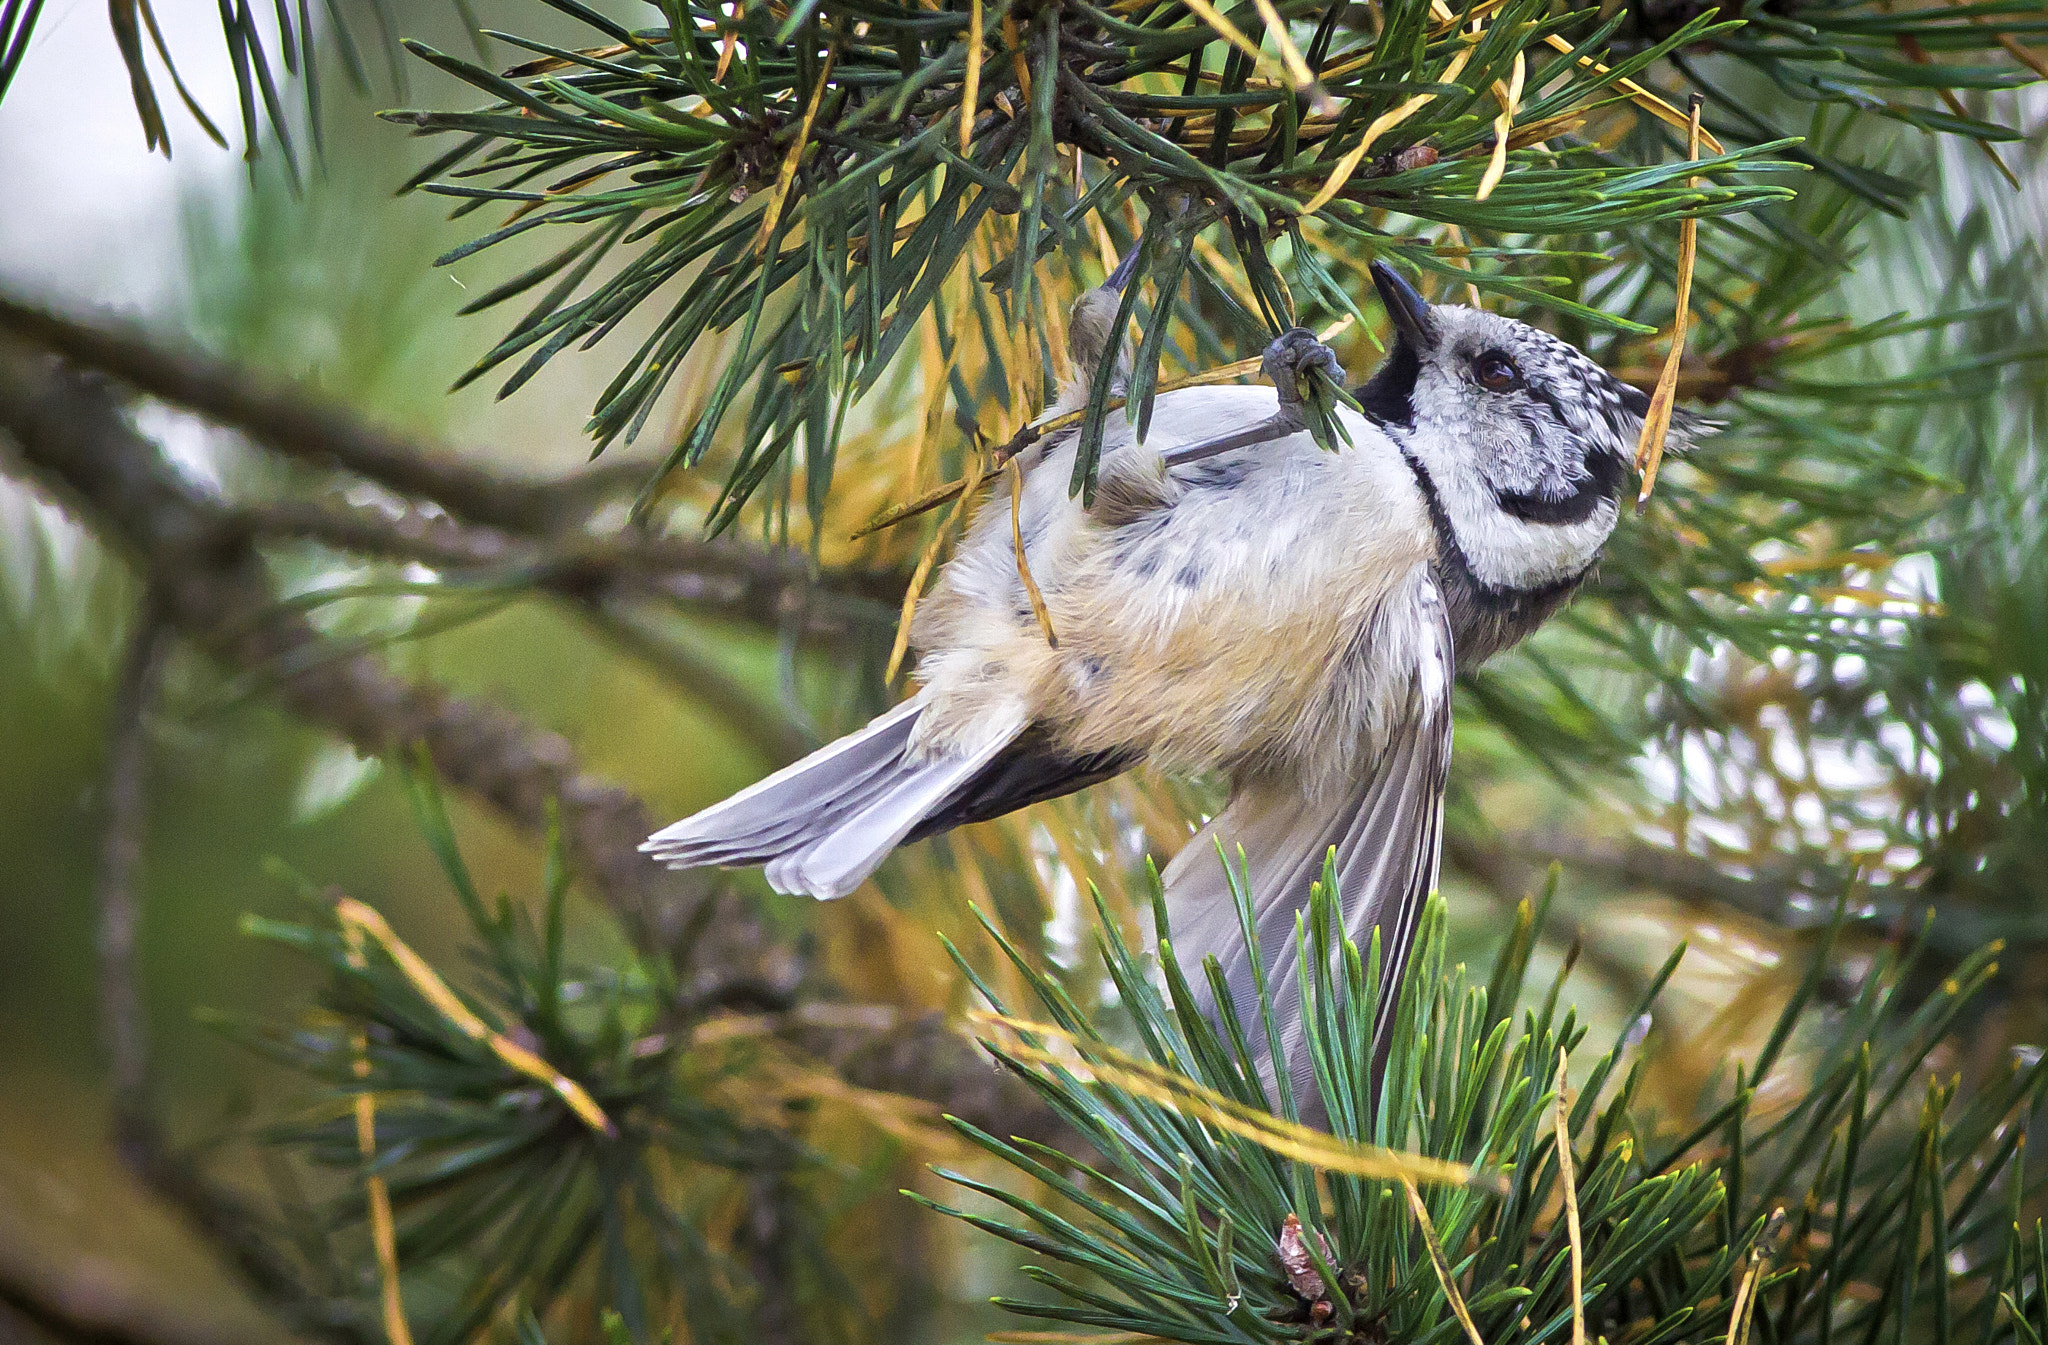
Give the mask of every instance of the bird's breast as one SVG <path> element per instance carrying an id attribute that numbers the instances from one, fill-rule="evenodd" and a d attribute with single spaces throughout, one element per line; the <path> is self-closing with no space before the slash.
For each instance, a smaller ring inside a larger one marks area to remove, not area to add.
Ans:
<path id="1" fill-rule="evenodd" d="M 1072 446 L 1051 448 L 1027 478 L 1021 523 L 1029 568 L 1044 597 L 1057 643 L 1047 641 L 1020 584 L 1007 507 L 979 520 L 919 621 L 920 675 L 933 699 L 922 729 L 935 747 L 971 738 L 976 721 L 1017 702 L 1063 751 L 1118 752 L 1176 771 L 1251 768 L 1328 777 L 1351 771 L 1410 692 L 1410 669 L 1389 670 L 1374 658 L 1389 599 L 1436 548 L 1426 504 L 1398 449 L 1371 422 L 1346 414 L 1353 445 L 1330 455 L 1303 433 L 1227 454 L 1161 477 L 1157 453 L 1270 416 L 1275 401 L 1269 388 L 1219 388 L 1161 398 L 1147 446 L 1135 447 L 1121 426 L 1104 444 L 1104 488 L 1092 513 L 1065 496 Z M 1121 472 L 1138 484 L 1129 492 L 1109 488 Z M 1098 507 L 1111 494 L 1126 503 L 1113 511 Z"/>
<path id="2" fill-rule="evenodd" d="M 1045 688 L 1044 713 L 1073 750 L 1135 749 L 1167 769 L 1323 769 L 1322 759 L 1368 751 L 1386 700 L 1407 690 L 1378 675 L 1372 658 L 1388 598 L 1416 565 L 1429 563 L 1435 538 L 1406 469 L 1362 432 L 1351 451 L 1329 456 L 1309 443 L 1259 446 L 1176 474 L 1181 492 L 1171 508 L 1099 534 L 1051 605 L 1061 640 L 1058 683 Z"/>

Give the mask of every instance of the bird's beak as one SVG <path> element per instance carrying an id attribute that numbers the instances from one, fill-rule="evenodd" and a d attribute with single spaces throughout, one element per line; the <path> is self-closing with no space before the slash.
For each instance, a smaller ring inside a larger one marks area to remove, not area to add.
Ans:
<path id="1" fill-rule="evenodd" d="M 1129 252 L 1120 259 L 1117 266 L 1106 279 L 1103 288 L 1119 295 L 1127 285 L 1135 271 L 1142 248 L 1141 243 L 1135 241 Z"/>
<path id="2" fill-rule="evenodd" d="M 1375 260 L 1370 266 L 1370 272 L 1384 306 L 1400 338 L 1418 349 L 1427 349 L 1433 342 L 1430 306 L 1409 283 L 1384 262 Z"/>

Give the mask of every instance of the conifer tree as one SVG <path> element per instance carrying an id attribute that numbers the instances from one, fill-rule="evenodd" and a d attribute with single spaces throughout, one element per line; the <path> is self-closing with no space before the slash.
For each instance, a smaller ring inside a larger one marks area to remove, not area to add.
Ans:
<path id="1" fill-rule="evenodd" d="M 97 891 L 105 930 L 134 928 L 145 735 L 174 648 L 404 774 L 416 828 L 473 934 L 471 964 L 430 966 L 377 911 L 388 897 L 292 872 L 247 932 L 298 951 L 319 995 L 308 1013 L 219 1025 L 302 1083 L 264 1115 L 259 1145 L 322 1182 L 317 1200 L 250 1199 L 156 1121 L 130 941 L 102 944 L 118 1129 L 135 1168 L 190 1215 L 294 1332 L 344 1341 L 785 1341 L 980 1333 L 923 1305 L 1017 1245 L 1044 1291 L 1010 1305 L 1078 1333 L 1008 1339 L 1670 1344 L 1839 1340 L 2038 1345 L 2048 1333 L 2048 1261 L 2023 1140 L 2048 1078 L 2031 1056 L 2048 849 L 2048 542 L 2039 501 L 2048 410 L 2048 297 L 2040 285 L 2048 22 L 2036 0 L 1642 0 L 1572 9 L 1553 0 L 639 0 L 457 2 L 466 47 L 417 41 L 435 7 L 222 3 L 256 199 L 317 199 L 365 95 L 394 99 L 374 46 L 424 77 L 385 118 L 418 132 L 418 159 L 382 185 L 445 199 L 460 229 L 472 381 L 516 400 L 550 363 L 601 369 L 583 469 L 540 480 L 444 453 L 232 350 L 0 294 L 0 465 L 80 519 L 140 581 L 115 703 Z M 649 809 L 505 703 L 451 693 L 405 662 L 403 647 L 521 602 L 546 605 L 774 761 L 882 708 L 901 688 L 907 614 L 1011 448 L 1030 437 L 1067 366 L 1067 307 L 1134 253 L 1122 313 L 1136 352 L 1128 394 L 1092 387 L 1072 491 L 1088 493 L 1105 426 L 1188 378 L 1251 378 L 1266 342 L 1297 323 L 1322 332 L 1361 378 L 1386 331 L 1365 268 L 1386 259 L 1440 298 L 1508 311 L 1569 338 L 1623 378 L 1723 425 L 1682 461 L 1646 435 L 1639 494 L 1589 592 L 1524 648 L 1462 675 L 1445 885 L 1405 987 L 1380 987 L 1376 949 L 1333 947 L 1328 878 L 1299 934 L 1344 968 L 1306 993 L 1334 1136 L 1308 1134 L 1252 1062 L 1265 1023 L 1204 1020 L 1175 968 L 1135 953 L 1158 891 L 1147 868 L 1214 799 L 1202 783 L 1127 779 L 903 854 L 835 937 L 746 878 L 658 874 L 635 854 Z M 1673 960 L 1625 966 L 1589 928 L 1602 903 L 1639 888 L 1780 931 L 1748 1049 L 1702 1067 L 1659 1013 Z M 171 98 L 225 146 L 238 122 L 180 81 L 148 0 L 114 0 L 109 13 L 145 140 L 169 154 Z M 239 431 L 264 464 L 221 493 L 196 489 L 131 412 L 148 401 Z M 445 797 L 474 799 L 535 843 L 532 892 L 480 891 Z M 35 49 L 44 0 L 0 0 L 0 101 Z M 1386 1109 L 1359 1095 L 1381 994 L 1400 994 Z M 960 973 L 935 1000 L 909 942 L 948 933 Z M 703 649 L 718 638 L 773 652 L 752 683 Z M 1505 940 L 1457 923 L 1460 901 L 1514 914 Z M 354 631 L 327 610 L 351 601 L 391 619 Z M 1620 1009 L 1570 1007 L 1589 977 Z"/>

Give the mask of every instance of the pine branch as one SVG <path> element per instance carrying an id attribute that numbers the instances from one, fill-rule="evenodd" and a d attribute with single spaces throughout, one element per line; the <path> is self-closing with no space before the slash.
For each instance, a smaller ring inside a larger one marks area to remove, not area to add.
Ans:
<path id="1" fill-rule="evenodd" d="M 279 605 L 254 544 L 257 534 L 247 514 L 194 491 L 125 420 L 111 388 L 47 356 L 0 343 L 0 430 L 15 443 L 18 460 L 1 464 L 44 485 L 146 573 L 164 622 L 238 673 L 268 675 L 277 698 L 307 721 L 336 733 L 367 754 L 403 757 L 423 748 L 443 777 L 530 835 L 546 834 L 550 800 L 560 804 L 563 829 L 578 868 L 645 950 L 664 950 L 709 893 L 697 875 L 672 873 L 646 861 L 636 847 L 653 827 L 640 799 L 579 769 L 568 743 L 485 702 L 395 678 L 365 654 L 337 650 L 298 614 Z M 811 1041 L 838 1059 L 869 1059 L 863 1085 L 941 1101 L 947 1108 L 997 1126 L 1044 1133 L 1043 1112 L 1016 1086 L 991 1091 L 984 1067 L 959 1052 L 957 1038 L 916 1026 L 837 1029 Z M 741 973 L 769 951 L 763 933 L 737 904 L 725 903 L 700 953 L 703 967 L 723 978 Z"/>
<path id="2" fill-rule="evenodd" d="M 698 883 L 647 864 L 636 846 L 653 828 L 645 806 L 625 791 L 581 772 L 565 739 L 530 727 L 488 703 L 397 680 L 365 655 L 337 651 L 304 619 L 278 605 L 252 540 L 231 511 L 187 486 L 125 421 L 107 389 L 49 359 L 10 351 L 0 361 L 0 422 L 16 439 L 25 466 L 137 559 L 160 596 L 164 618 L 234 670 L 272 676 L 278 697 L 300 715 L 337 733 L 366 754 L 401 756 L 424 749 L 442 773 L 525 832 L 544 831 L 549 800 L 559 800 L 579 870 L 628 923 L 649 931 L 664 927 L 707 895 Z"/>
<path id="3" fill-rule="evenodd" d="M 60 354 L 77 366 L 101 371 L 143 392 L 237 429 L 279 454 L 319 467 L 346 470 L 403 496 L 432 502 L 461 520 L 514 533 L 551 533 L 576 523 L 620 484 L 617 469 L 593 471 L 575 479 L 540 481 L 513 478 L 461 461 L 445 449 L 426 448 L 400 435 L 365 424 L 355 416 L 284 386 L 258 384 L 247 372 L 193 350 L 174 348 L 128 325 L 88 323 L 0 295 L 0 330 Z"/>
<path id="4" fill-rule="evenodd" d="M 216 1324 L 195 1322 L 183 1316 L 163 1313 L 143 1302 L 131 1301 L 108 1291 L 95 1274 L 83 1272 L 74 1276 L 40 1273 L 19 1262 L 27 1260 L 10 1251 L 0 1256 L 0 1337 L 27 1342 L 47 1338 L 68 1345 L 263 1345 L 268 1336 L 256 1338 L 224 1336 Z"/>

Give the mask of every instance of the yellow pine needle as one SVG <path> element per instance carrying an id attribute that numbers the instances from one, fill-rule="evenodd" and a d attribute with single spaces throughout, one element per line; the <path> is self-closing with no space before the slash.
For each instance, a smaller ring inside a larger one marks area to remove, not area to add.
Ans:
<path id="1" fill-rule="evenodd" d="M 1625 77 L 1616 80 L 1616 84 L 1630 96 L 1631 100 L 1660 120 L 1676 127 L 1686 128 L 1717 155 L 1724 152 L 1721 144 L 1711 133 L 1691 131 L 1691 120 L 1666 101 L 1634 81 Z M 1552 48 L 1568 56 L 1573 52 L 1572 43 L 1552 33 L 1543 39 Z M 1577 56 L 1577 63 L 1603 75 L 1610 73 L 1609 67 L 1589 57 Z"/>
<path id="2" fill-rule="evenodd" d="M 813 1067 L 786 1060 L 764 1060 L 753 1064 L 757 1076 L 746 1085 L 758 1095 L 764 1093 L 775 1095 L 779 1104 L 798 1099 L 830 1103 L 845 1107 L 882 1132 L 903 1143 L 921 1147 L 939 1146 L 960 1151 L 963 1143 L 955 1133 L 939 1124 L 940 1109 L 936 1104 L 900 1094 L 878 1091 L 846 1083 L 825 1067 Z"/>
<path id="3" fill-rule="evenodd" d="M 1269 58 L 1265 57 L 1259 45 L 1253 41 L 1207 0 L 1186 0 L 1189 9 L 1215 32 L 1247 54 L 1259 66 L 1270 66 Z"/>
<path id="4" fill-rule="evenodd" d="M 1471 271 L 1469 248 L 1460 227 L 1454 224 L 1445 224 L 1444 229 L 1445 235 L 1451 242 L 1456 250 L 1452 255 L 1467 272 Z M 1466 286 L 1471 306 L 1476 309 L 1485 307 L 1482 298 L 1474 283 L 1467 281 Z"/>
<path id="5" fill-rule="evenodd" d="M 1555 1134 L 1570 1253 L 1573 1335 L 1573 1345 L 1586 1345 L 1583 1274 L 1584 1264 L 1582 1232 L 1576 1192 L 1575 1164 L 1569 1127 L 1570 1091 L 1565 1050 L 1560 1047 L 1555 1085 Z"/>
<path id="6" fill-rule="evenodd" d="M 1677 389 L 1679 370 L 1684 351 L 1691 285 L 1697 250 L 1697 218 L 1689 216 L 1680 221 L 1680 247 L 1677 275 L 1673 332 L 1670 349 L 1646 414 L 1637 451 L 1636 468 L 1642 474 L 1636 511 L 1640 514 L 1647 506 L 1660 467 Z M 1701 101 L 1696 94 L 1691 105 L 1689 124 L 1689 159 L 1698 160 L 1702 134 L 1700 127 Z"/>
<path id="7" fill-rule="evenodd" d="M 1469 22 L 1477 29 L 1480 20 L 1487 18 L 1506 6 L 1506 0 L 1485 0 L 1479 4 L 1475 5 L 1462 17 L 1452 14 L 1447 7 L 1439 4 L 1432 4 L 1432 23 L 1430 37 L 1438 37 L 1448 28 L 1456 28 L 1460 22 Z"/>
<path id="8" fill-rule="evenodd" d="M 737 27 L 739 8 L 741 0 L 735 0 L 733 11 L 733 26 L 727 28 L 722 41 L 719 60 L 714 73 L 713 84 L 721 84 L 725 79 L 738 44 L 738 32 Z"/>
<path id="9" fill-rule="evenodd" d="M 1971 141 L 2016 192 L 2022 189 L 2018 179 L 1989 142 L 1970 136 Z M 1931 58 L 1917 39 L 1909 34 L 1899 34 L 1896 39 L 1898 47 L 1912 62 L 1924 66 L 1932 64 Z M 1958 119 L 1971 120 L 1970 113 L 1952 88 L 1940 88 L 1936 91 L 1949 112 Z"/>
<path id="10" fill-rule="evenodd" d="M 359 948 L 363 935 L 376 941 L 414 989 L 463 1034 L 486 1045 L 505 1065 L 551 1089 L 592 1130 L 608 1136 L 617 1134 L 608 1117 L 581 1086 L 552 1068 L 543 1058 L 491 1030 L 465 1006 L 433 969 L 395 934 L 378 911 L 345 896 L 336 902 L 336 915 L 353 947 Z"/>
<path id="11" fill-rule="evenodd" d="M 984 17 L 983 0 L 972 0 L 968 41 L 967 65 L 963 87 L 959 135 L 959 152 L 965 157 L 971 146 L 973 129 L 978 101 L 984 43 Z"/>
<path id="12" fill-rule="evenodd" d="M 1091 212 L 1089 216 L 1106 276 L 1114 271 L 1120 260 L 1115 246 L 1099 213 Z"/>
<path id="13" fill-rule="evenodd" d="M 1318 85 L 1277 10 L 1271 0 L 1253 0 L 1256 10 L 1279 51 L 1282 64 L 1294 92 L 1311 92 L 1311 100 L 1315 111 L 1326 114 L 1334 110 L 1335 103 Z"/>
<path id="14" fill-rule="evenodd" d="M 1475 195 L 1475 201 L 1486 201 L 1504 174 L 1514 119 L 1518 111 L 1523 91 L 1526 69 L 1524 55 L 1519 50 L 1514 57 L 1510 80 L 1505 87 L 1499 80 L 1493 81 L 1493 92 L 1502 109 L 1495 121 L 1495 142 L 1490 161 Z"/>
<path id="15" fill-rule="evenodd" d="M 1729 1327 L 1724 1339 L 1726 1345 L 1747 1345 L 1751 1323 L 1756 1303 L 1755 1287 L 1770 1262 L 1771 1244 L 1784 1220 L 1784 1211 L 1781 1207 L 1773 1211 L 1755 1249 L 1751 1252 L 1748 1266 L 1740 1283 L 1732 1306 Z"/>
<path id="16" fill-rule="evenodd" d="M 827 54 L 799 127 L 797 135 L 780 168 L 777 179 L 761 217 L 761 225 L 752 250 L 758 255 L 765 249 L 779 220 L 783 206 L 805 150 L 835 63 L 837 51 L 834 47 Z"/>
<path id="17" fill-rule="evenodd" d="M 412 1345 L 412 1336 L 404 1312 L 395 1239 L 395 1227 L 387 1183 L 380 1174 L 370 1173 L 364 1179 L 373 1246 L 379 1269 L 381 1305 L 388 1345 Z M 369 1091 L 360 1091 L 354 1097 L 354 1115 L 359 1153 L 367 1171 L 375 1161 L 375 1101 Z M 350 1033 L 354 1075 L 361 1080 L 370 1074 L 367 1034 L 359 1028 Z M 349 964 L 359 969 L 365 965 L 360 928 L 343 926 Z"/>
<path id="18" fill-rule="evenodd" d="M 1309 215 L 1316 213 L 1341 191 L 1378 138 L 1410 117 L 1437 96 L 1434 92 L 1414 96 L 1382 115 L 1369 125 L 1359 143 L 1337 164 L 1320 190 L 1303 205 L 1299 213 Z M 1434 82 L 1441 84 L 1453 84 L 1469 58 L 1472 49 L 1468 47 L 1456 53 L 1445 72 Z"/>
<path id="19" fill-rule="evenodd" d="M 1924 616 L 1941 616 L 1947 612 L 1944 604 L 1881 588 L 1858 588 L 1843 586 L 1819 586 L 1805 591 L 1805 596 L 1831 601 L 1851 602 L 1868 608 L 1881 609 L 1897 605 Z M 1756 581 L 1748 581 L 1734 587 L 1733 592 L 1746 601 L 1757 602 L 1781 592 L 1778 588 Z"/>
<path id="20" fill-rule="evenodd" d="M 977 470 L 967 478 L 945 483 L 904 504 L 891 508 L 850 535 L 849 540 L 857 541 L 896 525 L 973 491 L 985 474 Z M 1157 384 L 1154 395 L 1161 395 L 1193 387 L 1214 385 L 1259 373 L 1263 359 L 1262 355 Z M 1086 409 L 1082 408 L 1038 422 L 1034 426 L 1042 437 L 1073 427 L 1085 419 Z M 1317 339 L 1327 342 L 1348 328 L 1353 320 L 1348 314 L 1323 331 Z M 1105 403 L 1105 411 L 1120 409 L 1126 405 L 1125 398 L 1113 398 Z"/>
<path id="21" fill-rule="evenodd" d="M 2048 61 L 2007 34 L 2001 33 L 1996 35 L 1997 42 L 2011 56 L 2043 79 L 2048 81 Z M 1979 13 L 1968 16 L 1973 24 L 1982 26 L 1988 24 L 1987 18 Z M 1953 7 L 1966 8 L 1972 0 L 1947 0 Z"/>
<path id="22" fill-rule="evenodd" d="M 1085 1070 L 1095 1081 L 1166 1106 L 1220 1130 L 1237 1135 L 1281 1156 L 1324 1170 L 1383 1180 L 1422 1181 L 1505 1191 L 1505 1183 L 1496 1177 L 1447 1161 L 1363 1145 L 1291 1122 L 1227 1097 L 1169 1069 L 1130 1056 L 1109 1045 L 1054 1026 L 977 1010 L 968 1015 L 977 1024 L 1063 1041 L 1081 1050 L 1087 1059 L 1058 1055 L 1020 1042 L 997 1048 L 1018 1061 L 1069 1071 Z"/>
<path id="23" fill-rule="evenodd" d="M 1019 27 L 1012 16 L 1005 14 L 1001 26 L 1005 44 L 1009 50 L 1023 106 L 1029 107 L 1032 97 L 1032 82 Z"/>
<path id="24" fill-rule="evenodd" d="M 1400 1180 L 1422 1233 L 1427 1251 L 1448 1303 L 1472 1345 L 1485 1345 L 1461 1293 L 1457 1288 L 1451 1266 L 1416 1185 L 1405 1175 Z"/>
<path id="25" fill-rule="evenodd" d="M 1034 614 L 1051 648 L 1058 649 L 1058 641 L 1046 603 L 1029 567 L 1021 531 L 1021 504 L 1023 481 L 1022 463 L 1013 457 L 1007 467 L 1010 483 L 1010 496 L 1013 545 L 1018 573 Z"/>
<path id="26" fill-rule="evenodd" d="M 893 682 L 906 656 L 915 607 L 940 552 L 964 510 L 965 502 L 979 486 L 985 474 L 985 460 L 979 452 L 971 453 L 968 475 L 961 482 L 952 483 L 953 496 L 961 497 L 948 518 L 936 532 L 921 556 L 905 594 L 896 635 L 885 671 L 885 683 Z"/>

